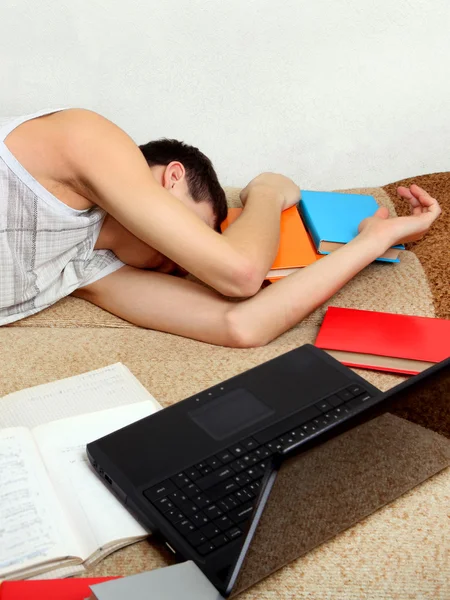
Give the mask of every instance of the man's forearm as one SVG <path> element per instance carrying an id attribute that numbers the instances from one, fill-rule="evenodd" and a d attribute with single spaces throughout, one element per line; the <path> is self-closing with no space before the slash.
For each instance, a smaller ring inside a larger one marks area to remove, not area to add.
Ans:
<path id="1" fill-rule="evenodd" d="M 347 283 L 355 275 L 379 256 L 388 245 L 370 237 L 359 236 L 351 242 L 315 263 L 263 290 L 256 296 L 230 308 L 230 317 L 233 329 L 240 332 L 242 345 L 246 347 L 264 345 L 302 320 L 310 313 L 325 302 Z"/>
<path id="2" fill-rule="evenodd" d="M 279 246 L 280 228 L 280 220 L 283 197 L 271 190 L 266 190 L 262 187 L 250 192 L 243 211 L 239 217 L 223 234 L 232 245 L 236 249 L 254 266 L 260 284 L 262 283 L 273 263 Z"/>

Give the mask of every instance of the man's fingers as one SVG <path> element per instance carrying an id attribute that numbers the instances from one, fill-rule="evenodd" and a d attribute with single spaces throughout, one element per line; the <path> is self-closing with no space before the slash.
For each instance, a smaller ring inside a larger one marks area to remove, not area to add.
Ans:
<path id="1" fill-rule="evenodd" d="M 409 201 L 412 208 L 412 214 L 415 216 L 420 215 L 423 213 L 428 213 L 432 215 L 432 220 L 434 220 L 441 212 L 440 206 L 436 199 L 431 196 L 423 188 L 413 183 L 409 188 L 401 185 L 397 190 L 399 196 Z"/>
<path id="2" fill-rule="evenodd" d="M 422 188 L 415 184 L 413 184 L 410 189 L 411 193 L 417 198 L 422 205 L 426 206 L 430 206 L 434 204 L 437 204 L 437 200 L 432 197 Z"/>

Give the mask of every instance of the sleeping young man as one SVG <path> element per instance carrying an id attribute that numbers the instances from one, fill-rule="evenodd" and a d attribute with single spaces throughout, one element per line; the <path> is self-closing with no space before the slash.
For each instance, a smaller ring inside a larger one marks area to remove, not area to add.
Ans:
<path id="1" fill-rule="evenodd" d="M 226 213 L 225 196 L 210 161 L 197 149 L 168 139 L 138 147 L 119 127 L 94 112 L 78 109 L 67 109 L 0 121 L 0 325 L 10 323 L 45 309 L 67 295 L 77 295 L 134 324 L 224 346 L 247 347 L 264 345 L 299 322 L 344 286 L 350 279 L 394 244 L 418 240 L 426 233 L 440 213 L 439 203 L 416 185 L 397 191 L 411 205 L 411 216 L 390 218 L 385 207 L 360 224 L 360 233 L 354 240 L 321 260 L 268 287 L 259 290 L 278 250 L 281 211 L 300 201 L 299 186 L 283 175 L 264 173 L 253 179 L 241 193 L 244 209 L 240 218 L 221 235 L 218 228 Z M 176 276 L 190 273 L 209 287 Z M 226 297 L 244 297 L 239 303 Z"/>

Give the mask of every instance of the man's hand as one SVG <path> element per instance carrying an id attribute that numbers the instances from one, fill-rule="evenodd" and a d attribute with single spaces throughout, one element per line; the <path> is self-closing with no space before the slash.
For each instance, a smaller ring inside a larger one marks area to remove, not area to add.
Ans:
<path id="1" fill-rule="evenodd" d="M 396 244 L 412 242 L 420 240 L 427 232 L 431 226 L 441 213 L 441 209 L 437 200 L 432 198 L 425 190 L 414 184 L 407 188 L 402 186 L 397 189 L 399 196 L 409 201 L 411 208 L 411 215 L 406 217 L 401 217 L 389 218 L 387 207 L 380 207 L 374 215 L 365 219 L 360 223 L 359 228 L 361 235 L 365 236 L 369 235 L 381 240 L 385 239 L 386 249 Z"/>
<path id="2" fill-rule="evenodd" d="M 249 183 L 240 193 L 240 198 L 244 206 L 251 192 L 252 193 L 260 193 L 262 197 L 269 192 L 275 197 L 279 198 L 281 205 L 281 210 L 284 210 L 296 204 L 300 201 L 301 195 L 300 189 L 292 180 L 285 176 L 273 173 L 262 173 L 249 182 Z"/>

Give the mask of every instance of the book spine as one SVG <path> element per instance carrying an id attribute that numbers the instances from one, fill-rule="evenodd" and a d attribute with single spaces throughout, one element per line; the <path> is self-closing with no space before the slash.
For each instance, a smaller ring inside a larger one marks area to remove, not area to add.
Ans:
<path id="1" fill-rule="evenodd" d="M 311 236 L 317 251 L 323 254 L 323 252 L 319 249 L 321 241 L 318 232 L 313 223 L 309 213 L 308 209 L 303 200 L 301 200 L 297 206 L 298 212 Z"/>

